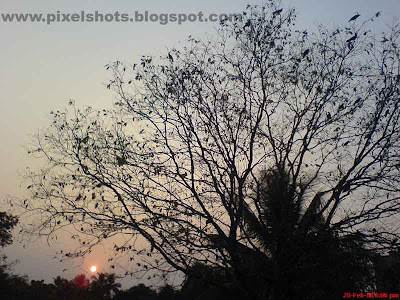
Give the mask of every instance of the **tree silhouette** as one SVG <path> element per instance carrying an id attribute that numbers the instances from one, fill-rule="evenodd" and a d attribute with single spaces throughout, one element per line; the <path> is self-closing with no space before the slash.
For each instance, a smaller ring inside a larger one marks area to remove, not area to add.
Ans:
<path id="1" fill-rule="evenodd" d="M 18 222 L 18 218 L 9 214 L 0 211 L 0 247 L 4 247 L 12 243 L 12 235 L 11 230 L 15 227 Z"/>
<path id="2" fill-rule="evenodd" d="M 182 285 L 180 292 L 180 299 L 210 299 L 208 300 L 217 299 L 239 299 L 243 296 L 241 292 L 240 286 L 238 287 L 234 279 L 232 269 L 218 269 L 200 263 L 196 263 L 191 268 L 191 272 L 186 277 Z"/>
<path id="3" fill-rule="evenodd" d="M 34 300 L 51 300 L 56 299 L 55 290 L 53 285 L 44 283 L 44 280 L 31 280 L 30 286 L 28 290 L 29 290 L 29 299 Z"/>
<path id="4" fill-rule="evenodd" d="M 27 295 L 27 286 L 28 286 L 26 278 L 21 276 L 13 275 L 9 272 L 13 264 L 14 263 L 8 263 L 6 255 L 3 255 L 0 251 L 0 294 L 9 299 L 26 299 Z M 0 212 L 0 247 L 3 248 L 8 245 L 12 244 L 12 230 L 18 223 L 18 218 L 6 212 Z"/>
<path id="5" fill-rule="evenodd" d="M 125 291 L 120 291 L 112 298 L 115 300 L 126 300 L 130 299 L 145 300 L 153 300 L 157 299 L 157 293 L 149 287 L 143 284 L 139 284 L 135 286 L 134 286 L 129 289 Z"/>
<path id="6" fill-rule="evenodd" d="M 72 298 L 75 292 L 76 287 L 73 281 L 70 281 L 66 279 L 59 276 L 57 276 L 54 280 L 54 286 L 55 290 L 56 298 L 59 299 L 67 300 Z"/>
<path id="7" fill-rule="evenodd" d="M 116 294 L 121 286 L 121 284 L 114 281 L 116 280 L 115 274 L 100 273 L 96 275 L 98 276 L 94 276 L 93 275 L 91 284 L 90 289 L 99 299 L 111 299 L 113 294 Z"/>
<path id="8" fill-rule="evenodd" d="M 351 248 L 344 241 L 354 241 L 362 246 L 367 242 L 371 253 L 396 248 L 400 236 L 392 222 L 400 207 L 398 199 L 399 185 L 400 107 L 399 26 L 379 36 L 370 31 L 369 20 L 361 23 L 360 18 L 332 31 L 321 27 L 315 33 L 294 30 L 295 12 L 283 9 L 276 1 L 267 1 L 264 7 L 249 7 L 238 20 L 222 22 L 214 40 L 204 42 L 190 38 L 186 47 L 173 50 L 158 62 L 145 55 L 139 63 L 129 67 L 118 61 L 106 67 L 113 75 L 108 87 L 116 92 L 118 98 L 112 110 L 77 109 L 71 100 L 71 110 L 52 112 L 52 126 L 37 135 L 37 140 L 30 152 L 48 161 L 42 169 L 27 173 L 32 200 L 21 203 L 27 211 L 37 212 L 39 217 L 33 231 L 51 235 L 64 226 L 73 225 L 82 247 L 66 257 L 84 255 L 95 244 L 111 236 L 121 234 L 132 238 L 114 247 L 117 252 L 134 255 L 142 272 L 158 270 L 165 276 L 176 271 L 191 275 L 193 265 L 198 262 L 220 269 L 230 269 L 247 298 L 263 298 L 265 291 L 252 289 L 243 257 L 259 257 L 263 268 L 271 268 L 272 278 L 258 270 L 251 275 L 274 283 L 284 282 L 280 268 L 305 270 L 305 257 L 291 256 L 299 246 L 311 249 L 321 244 L 319 239 L 337 237 L 334 244 L 341 249 Z M 274 199 L 289 199 L 307 192 L 302 215 L 299 201 L 271 201 L 265 208 L 253 200 L 252 184 L 262 169 L 286 171 L 291 183 L 276 189 Z M 257 224 L 249 226 L 252 215 L 260 219 L 264 213 L 266 220 L 259 223 L 265 235 L 254 235 Z M 307 235 L 306 245 L 295 239 Z M 286 223 L 279 218 L 288 213 Z M 311 256 L 308 261 L 311 269 L 313 261 Z"/>
<path id="9" fill-rule="evenodd" d="M 377 290 L 381 290 L 383 291 L 395 293 L 399 291 L 400 287 L 400 253 L 397 251 L 392 251 L 388 255 L 375 257 L 374 263 L 376 276 L 376 284 Z"/>
<path id="10" fill-rule="evenodd" d="M 30 299 L 29 286 L 28 282 L 26 277 L 15 275 L 9 274 L 4 268 L 0 268 L 0 295 L 6 299 L 14 300 L 21 300 Z"/>
<path id="11" fill-rule="evenodd" d="M 162 286 L 158 292 L 157 295 L 158 299 L 169 300 L 173 300 L 177 299 L 177 293 L 174 287 L 168 284 L 167 284 L 163 286 Z"/>
<path id="12" fill-rule="evenodd" d="M 79 274 L 73 279 L 73 283 L 74 285 L 77 289 L 88 290 L 90 286 L 90 282 L 88 278 L 83 274 Z"/>
<path id="13" fill-rule="evenodd" d="M 239 258 L 235 263 L 235 267 L 241 271 L 240 282 L 252 290 L 262 298 L 267 296 L 273 299 L 290 299 L 294 298 L 305 299 L 336 299 L 343 296 L 346 291 L 362 292 L 374 286 L 372 255 L 364 246 L 363 241 L 357 237 L 342 237 L 324 224 L 324 218 L 320 213 L 321 209 L 320 194 L 315 195 L 309 202 L 306 196 L 310 187 L 308 181 L 301 184 L 293 182 L 289 174 L 283 169 L 263 170 L 255 183 L 252 199 L 243 209 L 242 237 L 241 242 L 237 244 L 236 251 Z M 211 287 L 206 285 L 200 288 L 203 299 L 216 299 L 221 298 L 225 291 L 225 297 L 239 299 L 245 296 L 236 287 L 240 285 L 237 279 L 224 280 L 212 278 L 207 270 L 197 271 L 215 282 L 219 282 L 221 286 L 215 285 Z M 252 245 L 256 246 L 260 251 L 255 251 Z M 213 241 L 219 245 L 220 240 Z M 217 234 L 214 239 L 220 239 Z M 230 287 L 224 291 L 223 287 Z M 220 248 L 229 247 L 220 245 Z"/>
<path id="14" fill-rule="evenodd" d="M 253 283 L 253 289 L 260 288 L 264 295 L 268 294 L 273 299 L 290 299 L 299 295 L 305 299 L 336 299 L 349 290 L 361 292 L 373 285 L 371 254 L 365 247 L 361 238 L 348 236 L 343 237 L 326 224 L 325 219 L 321 212 L 321 194 L 317 193 L 308 202 L 306 197 L 311 187 L 309 182 L 295 183 L 284 168 L 270 170 L 263 171 L 261 177 L 256 183 L 252 204 L 258 209 L 251 209 L 246 204 L 243 218 L 245 238 L 250 240 L 250 244 L 255 243 L 259 244 L 259 248 L 263 249 L 265 264 L 260 263 L 260 254 L 253 259 L 252 267 L 254 275 L 250 277 L 249 284 Z"/>

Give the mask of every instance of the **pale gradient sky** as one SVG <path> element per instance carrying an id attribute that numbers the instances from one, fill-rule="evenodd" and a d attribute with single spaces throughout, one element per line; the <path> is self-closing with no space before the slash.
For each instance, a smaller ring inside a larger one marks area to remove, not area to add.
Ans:
<path id="1" fill-rule="evenodd" d="M 23 172 L 26 166 L 33 166 L 33 162 L 29 160 L 23 147 L 29 139 L 28 135 L 49 124 L 48 114 L 51 110 L 64 108 L 69 99 L 74 99 L 78 105 L 89 105 L 95 108 L 109 107 L 114 97 L 113 93 L 105 88 L 103 84 L 109 77 L 103 65 L 118 60 L 128 63 L 137 61 L 141 54 L 165 55 L 168 49 L 181 46 L 188 35 L 199 37 L 214 33 L 217 23 L 190 23 L 161 25 L 157 23 L 54 23 L 50 25 L 43 23 L 0 23 L 1 54 L 0 59 L 0 158 L 1 162 L 0 175 L 0 200 L 9 195 L 24 197 L 26 190 L 18 174 Z M 218 14 L 242 11 L 247 4 L 262 4 L 262 0 L 233 0 L 229 1 L 209 0 L 196 1 L 170 0 L 137 1 L 131 0 L 75 0 L 65 1 L 21 0 L 17 1 L 3 0 L 0 4 L 0 13 L 54 13 L 58 10 L 65 13 L 78 13 L 83 10 L 89 13 L 96 10 L 102 13 L 132 13 L 136 10 L 154 13 L 197 13 L 201 11 L 206 14 L 214 13 Z M 400 0 L 290 0 L 283 4 L 298 9 L 298 26 L 310 29 L 320 22 L 329 26 L 344 25 L 356 11 L 366 18 L 373 15 L 378 11 L 382 11 L 382 17 L 374 23 L 376 32 L 380 32 L 393 23 L 393 19 L 400 17 Z M 32 279 L 43 279 L 49 283 L 58 274 L 70 279 L 77 274 L 87 271 L 90 264 L 96 263 L 105 271 L 110 271 L 106 265 L 107 258 L 105 254 L 106 248 L 99 247 L 97 251 L 85 260 L 81 267 L 75 268 L 52 259 L 55 251 L 61 249 L 62 245 L 58 240 L 49 247 L 45 242 L 27 243 L 25 249 L 18 243 L 5 249 L 11 259 L 19 259 L 20 263 L 15 268 L 16 273 L 26 274 Z M 0 201 L 0 209 L 4 208 Z M 69 271 L 62 272 L 65 267 Z"/>

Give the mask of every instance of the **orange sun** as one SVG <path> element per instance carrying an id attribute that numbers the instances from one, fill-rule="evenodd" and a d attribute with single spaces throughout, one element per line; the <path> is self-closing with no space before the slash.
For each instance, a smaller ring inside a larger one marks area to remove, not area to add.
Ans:
<path id="1" fill-rule="evenodd" d="M 93 266 L 90 267 L 90 269 L 92 273 L 96 272 L 97 268 L 94 264 Z"/>

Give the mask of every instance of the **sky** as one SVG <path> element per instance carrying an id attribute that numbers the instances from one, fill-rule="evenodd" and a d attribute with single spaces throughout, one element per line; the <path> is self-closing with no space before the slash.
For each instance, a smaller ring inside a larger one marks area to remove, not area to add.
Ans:
<path id="1" fill-rule="evenodd" d="M 27 166 L 32 167 L 39 164 L 27 156 L 26 147 L 32 134 L 49 125 L 49 111 L 65 108 L 69 100 L 74 99 L 78 106 L 91 106 L 95 108 L 110 108 L 116 95 L 103 85 L 110 77 L 104 66 L 117 60 L 130 64 L 138 61 L 141 55 L 165 55 L 169 49 L 183 47 L 185 39 L 190 35 L 199 38 L 213 35 L 219 23 L 186 22 L 180 25 L 173 23 L 163 25 L 157 22 L 123 23 L 119 22 L 68 22 L 58 23 L 4 22 L 0 19 L 0 159 L 0 210 L 9 208 L 1 201 L 10 196 L 23 198 L 26 194 L 26 188 L 21 176 Z M 137 1 L 133 0 L 73 0 L 65 1 L 21 0 L 17 1 L 3 0 L 0 4 L 0 13 L 35 13 L 52 14 L 63 13 L 98 12 L 103 14 L 119 12 L 134 15 L 135 11 L 160 14 L 165 13 L 192 13 L 197 14 L 201 11 L 204 15 L 240 12 L 249 4 L 262 4 L 262 0 L 233 0 L 229 1 L 211 0 L 194 1 L 172 0 Z M 100 271 L 111 272 L 106 262 L 110 254 L 107 245 L 101 246 L 82 262 L 62 263 L 53 258 L 56 252 L 74 245 L 66 236 L 64 240 L 50 241 L 42 240 L 36 241 L 18 236 L 16 231 L 16 242 L 4 250 L 11 260 L 19 259 L 14 269 L 15 273 L 28 275 L 30 279 L 52 281 L 58 274 L 71 280 L 76 274 L 88 272 L 90 265 L 97 264 Z M 380 10 L 383 16 L 374 23 L 374 30 L 381 32 L 386 30 L 400 14 L 400 0 L 386 0 L 382 1 L 370 0 L 288 0 L 283 2 L 283 7 L 295 7 L 298 13 L 297 23 L 299 27 L 311 29 L 321 22 L 329 27 L 346 24 L 350 17 L 357 13 L 363 18 L 368 18 Z M 124 288 L 133 285 L 133 281 L 124 281 Z"/>

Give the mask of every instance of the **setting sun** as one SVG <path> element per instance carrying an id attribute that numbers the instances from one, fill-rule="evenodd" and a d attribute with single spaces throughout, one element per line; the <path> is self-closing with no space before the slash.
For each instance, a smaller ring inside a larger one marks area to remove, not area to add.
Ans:
<path id="1" fill-rule="evenodd" d="M 93 267 L 92 265 L 90 269 L 92 273 L 96 272 L 97 268 L 97 267 L 93 265 Z"/>

